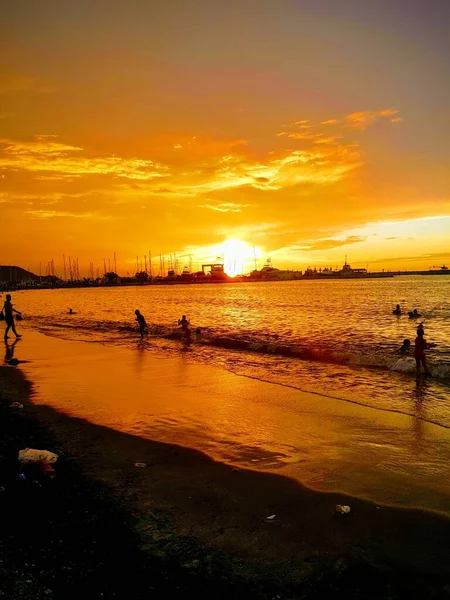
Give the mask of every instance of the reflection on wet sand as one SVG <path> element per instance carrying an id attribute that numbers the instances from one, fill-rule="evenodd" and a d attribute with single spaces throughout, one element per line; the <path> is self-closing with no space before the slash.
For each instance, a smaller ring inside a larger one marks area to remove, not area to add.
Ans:
<path id="1" fill-rule="evenodd" d="M 420 399 L 423 389 L 419 385 L 411 394 L 411 416 L 373 409 L 235 375 L 223 370 L 187 360 L 185 354 L 164 359 L 156 358 L 137 344 L 135 351 L 80 342 L 67 342 L 29 331 L 21 353 L 34 360 L 23 367 L 25 374 L 36 384 L 34 402 L 48 404 L 69 414 L 86 418 L 92 422 L 154 440 L 176 443 L 202 450 L 217 459 L 257 469 L 277 471 L 289 475 L 314 488 L 327 491 L 338 490 L 383 502 L 411 506 L 419 506 L 450 512 L 450 443 L 447 430 L 424 421 L 425 408 Z"/>

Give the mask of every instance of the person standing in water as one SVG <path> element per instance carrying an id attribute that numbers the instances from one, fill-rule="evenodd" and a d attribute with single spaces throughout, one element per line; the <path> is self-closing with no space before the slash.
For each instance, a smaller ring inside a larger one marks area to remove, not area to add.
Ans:
<path id="1" fill-rule="evenodd" d="M 139 325 L 139 329 L 141 337 L 141 340 L 144 336 L 144 334 L 147 328 L 147 325 L 144 317 L 137 308 L 135 311 L 136 319 Z"/>
<path id="2" fill-rule="evenodd" d="M 430 376 L 431 374 L 428 368 L 426 363 L 425 350 L 430 347 L 427 343 L 424 337 L 424 329 L 417 329 L 417 336 L 415 340 L 415 349 L 414 353 L 416 364 L 416 371 L 417 377 L 420 373 L 420 366 L 422 363 L 426 375 Z"/>
<path id="3" fill-rule="evenodd" d="M 11 295 L 7 293 L 6 297 L 6 301 L 4 302 L 3 309 L 5 317 L 6 326 L 4 338 L 5 340 L 9 338 L 8 333 L 11 328 L 13 332 L 17 338 L 23 337 L 16 332 L 14 321 L 14 317 L 13 313 L 20 315 L 22 314 L 14 308 L 11 301 Z"/>
<path id="4" fill-rule="evenodd" d="M 181 325 L 182 327 L 187 326 L 189 325 L 189 321 L 186 316 L 187 315 L 182 315 L 182 318 L 178 320 L 178 325 Z"/>
<path id="5" fill-rule="evenodd" d="M 184 334 L 185 340 L 185 345 L 189 347 L 191 340 L 191 332 L 189 326 L 189 321 L 186 317 L 186 315 L 182 315 L 182 317 L 178 322 Z"/>

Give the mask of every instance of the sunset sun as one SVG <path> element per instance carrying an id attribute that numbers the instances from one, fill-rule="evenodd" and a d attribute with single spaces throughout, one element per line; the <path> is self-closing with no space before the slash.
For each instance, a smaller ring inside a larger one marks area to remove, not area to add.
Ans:
<path id="1" fill-rule="evenodd" d="M 236 239 L 229 239 L 222 244 L 221 249 L 221 254 L 223 255 L 224 267 L 226 274 L 232 277 L 241 274 L 254 268 L 254 263 L 255 257 L 259 257 L 261 253 L 259 249 L 252 246 L 246 242 Z"/>

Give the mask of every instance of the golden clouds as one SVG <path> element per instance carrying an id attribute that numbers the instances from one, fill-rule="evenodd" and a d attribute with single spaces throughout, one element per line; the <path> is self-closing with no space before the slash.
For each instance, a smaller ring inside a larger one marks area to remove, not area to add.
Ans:
<path id="1" fill-rule="evenodd" d="M 147 194 L 158 195 L 200 196 L 211 193 L 247 187 L 263 191 L 272 191 L 295 186 L 303 183 L 318 184 L 337 182 L 361 163 L 354 145 L 343 144 L 340 137 L 304 129 L 305 120 L 293 124 L 300 132 L 282 132 L 287 138 L 308 143 L 309 148 L 279 148 L 267 152 L 265 157 L 257 159 L 249 150 L 247 140 L 221 140 L 179 137 L 179 142 L 167 141 L 165 145 L 149 145 L 155 155 L 151 157 L 125 157 L 114 154 L 100 155 L 76 145 L 64 142 L 53 136 L 41 135 L 26 141 L 7 139 L 0 139 L 0 167 L 6 172 L 23 172 L 31 174 L 35 180 L 64 185 L 69 180 L 91 178 L 95 176 L 97 189 L 119 195 L 125 192 L 130 196 Z M 120 185 L 117 180 L 135 180 L 133 185 Z M 106 176 L 108 181 L 102 183 L 101 178 Z"/>
<path id="2" fill-rule="evenodd" d="M 366 129 L 380 119 L 385 118 L 392 122 L 400 122 L 404 119 L 397 117 L 399 111 L 394 109 L 384 109 L 386 110 L 370 111 L 363 111 L 352 113 L 345 117 L 344 121 L 344 125 L 348 127 L 360 130 L 364 130 Z"/>
<path id="3" fill-rule="evenodd" d="M 20 170 L 49 173 L 55 172 L 62 176 L 77 177 L 93 175 L 110 175 L 122 178 L 145 180 L 163 176 L 165 167 L 150 160 L 144 160 L 136 158 L 123 158 L 116 156 L 97 156 L 81 155 L 83 148 L 55 141 L 53 136 L 37 136 L 34 140 L 24 142 L 7 139 L 0 139 L 0 146 L 3 146 L 3 154 L 0 158 L 0 168 L 16 171 Z"/>
<path id="4" fill-rule="evenodd" d="M 148 222 L 148 230 L 163 247 L 176 239 L 182 249 L 193 236 L 200 243 L 210 243 L 219 236 L 227 236 L 234 231 L 239 239 L 248 236 L 269 238 L 267 225 L 261 235 L 255 227 L 267 222 L 280 233 L 270 238 L 271 249 L 297 242 L 299 233 L 286 233 L 286 229 L 301 224 L 303 239 L 311 239 L 317 232 L 317 214 L 324 214 L 323 227 L 350 222 L 355 214 L 354 200 L 350 197 L 359 183 L 357 172 L 363 161 L 356 134 L 378 118 L 398 119 L 390 109 L 369 117 L 366 113 L 354 113 L 340 120 L 317 121 L 298 120 L 293 122 L 277 135 L 276 128 L 261 132 L 265 142 L 246 140 L 243 136 L 227 139 L 198 135 L 166 134 L 123 144 L 110 142 L 100 150 L 92 144 L 55 136 L 41 135 L 28 139 L 14 139 L 10 136 L 0 139 L 0 169 L 5 191 L 1 207 L 10 215 L 22 216 L 22 225 L 28 224 L 29 231 L 37 230 L 36 220 L 40 221 L 39 231 L 61 229 L 61 235 L 76 231 L 81 240 L 87 231 L 108 243 L 122 244 L 122 251 L 135 241 L 133 231 L 141 231 L 141 223 Z M 358 123 L 350 134 L 346 126 L 348 122 Z M 160 232 L 155 223 L 164 223 Z M 328 233 L 323 236 L 327 241 L 332 236 Z M 105 226 L 98 230 L 99 220 Z M 359 214 L 367 210 L 363 204 Z"/>
<path id="5" fill-rule="evenodd" d="M 228 202 L 230 203 L 220 203 L 215 205 L 209 204 L 198 205 L 200 207 L 207 208 L 214 211 L 225 213 L 232 212 L 236 213 L 241 212 L 241 209 L 250 205 L 246 204 L 240 204 L 234 203 Z"/>
<path id="6" fill-rule="evenodd" d="M 93 214 L 89 213 L 72 213 L 65 211 L 36 210 L 26 210 L 25 213 L 29 215 L 33 218 L 40 219 L 45 219 L 58 217 L 83 218 L 91 218 Z"/>

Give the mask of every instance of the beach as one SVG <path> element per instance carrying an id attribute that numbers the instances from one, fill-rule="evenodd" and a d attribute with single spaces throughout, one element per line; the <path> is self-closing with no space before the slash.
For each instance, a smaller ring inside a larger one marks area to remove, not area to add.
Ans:
<path id="1" fill-rule="evenodd" d="M 24 337 L 15 347 L 17 359 L 29 362 L 1 369 L 3 414 L 9 415 L 8 435 L 13 447 L 5 447 L 6 465 L 3 484 L 15 502 L 27 494 L 27 523 L 42 523 L 42 511 L 35 513 L 27 492 L 16 485 L 14 453 L 32 443 L 45 443 L 60 455 L 54 483 L 66 503 L 76 489 L 76 503 L 89 506 L 80 523 L 85 526 L 108 514 L 107 526 L 125 523 L 126 556 L 136 555 L 134 582 L 127 597 L 145 597 L 148 568 L 155 576 L 156 598 L 169 592 L 180 596 L 189 591 L 200 597 L 219 597 L 218 580 L 224 597 L 286 598 L 319 596 L 355 598 L 446 597 L 449 572 L 447 557 L 450 522 L 445 515 L 445 489 L 430 511 L 416 509 L 421 494 L 415 489 L 410 506 L 397 495 L 403 484 L 391 485 L 395 498 L 389 498 L 389 479 L 366 486 L 366 494 L 349 494 L 345 471 L 362 451 L 362 445 L 349 451 L 343 439 L 356 439 L 364 426 L 366 448 L 371 436 L 367 407 L 336 408 L 336 401 L 292 390 L 274 390 L 280 386 L 243 378 L 216 368 L 189 363 L 184 356 L 165 358 L 94 343 L 55 339 L 25 328 Z M 304 406 L 297 417 L 304 442 L 292 457 L 276 447 L 270 456 L 261 439 L 273 434 L 275 424 L 288 435 L 292 424 L 292 413 L 273 410 L 277 403 L 286 406 L 285 392 L 295 394 L 295 402 Z M 125 592 L 113 577 L 107 588 L 104 577 L 86 576 L 83 544 L 71 557 L 73 589 L 89 582 L 106 597 L 121 597 Z M 45 585 L 55 597 L 68 597 L 68 585 L 60 574 L 53 586 L 48 583 L 49 572 L 26 561 L 19 567 L 36 586 Z M 406 426 L 407 415 L 393 414 L 385 424 L 394 439 Z M 316 473 L 316 488 L 330 477 L 333 490 L 327 493 L 303 485 L 299 467 L 303 467 L 306 483 Z M 433 426 L 426 424 L 420 433 L 424 448 L 440 438 Z M 42 505 L 60 501 L 52 487 L 39 490 Z M 104 560 L 106 529 L 94 530 L 93 541 L 103 545 L 97 560 Z M 182 422 L 176 423 L 175 415 L 184 411 L 198 424 L 195 431 Z M 64 527 L 55 526 L 45 538 L 51 546 L 70 521 L 66 514 Z M 230 445 L 228 460 L 223 449 L 234 427 L 243 443 Z M 367 469 L 361 459 L 348 480 L 362 478 Z M 335 515 L 336 504 L 350 505 L 349 515 Z M 207 439 L 219 436 L 219 426 L 223 429 L 222 444 L 210 444 Z M 18 509 L 13 531 L 21 530 L 22 513 Z M 208 431 L 204 420 L 209 413 L 209 425 L 216 421 L 217 431 Z M 252 445 L 244 423 L 254 424 Z M 8 408 L 14 400 L 24 403 L 23 410 Z M 24 544 L 35 530 L 27 526 Z M 149 426 L 144 436 L 141 422 L 144 418 Z M 272 427 L 264 426 L 272 412 Z M 380 422 L 371 434 L 380 435 Z M 312 408 L 320 398 L 322 410 Z M 168 413 L 167 424 L 162 422 L 162 413 Z M 272 411 L 263 409 L 268 398 Z M 138 461 L 147 467 L 134 467 Z M 203 427 L 205 441 L 198 427 Z"/>

